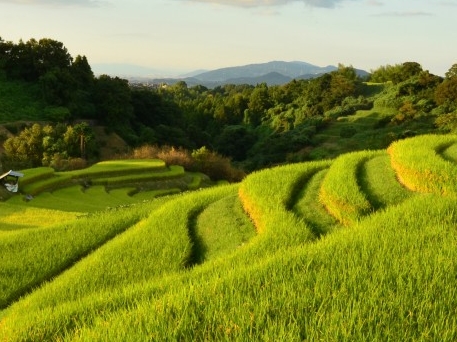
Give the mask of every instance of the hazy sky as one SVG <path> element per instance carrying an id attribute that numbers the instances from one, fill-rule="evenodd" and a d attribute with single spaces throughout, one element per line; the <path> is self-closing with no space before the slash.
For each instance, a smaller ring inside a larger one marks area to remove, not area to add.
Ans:
<path id="1" fill-rule="evenodd" d="M 383 65 L 412 61 L 420 63 L 423 68 L 441 76 L 457 61 L 457 0 L 210 0 L 0 0 L 0 37 L 9 41 L 49 38 L 63 42 L 72 56 L 85 55 L 92 66 L 103 63 L 131 64 L 155 69 L 164 76 L 200 69 L 211 69 L 277 60 L 290 61 L 302 61 L 321 66 L 342 64 L 349 65 L 369 71 Z"/>

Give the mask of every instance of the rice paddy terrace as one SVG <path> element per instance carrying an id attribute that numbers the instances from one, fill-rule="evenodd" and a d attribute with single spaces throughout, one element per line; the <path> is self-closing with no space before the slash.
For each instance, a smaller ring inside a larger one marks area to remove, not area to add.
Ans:
<path id="1" fill-rule="evenodd" d="M 132 201 L 129 206 L 91 207 L 91 197 L 105 200 L 104 204 L 124 202 L 130 191 L 146 194 L 133 186 L 110 188 L 114 184 L 127 184 L 124 180 L 96 175 L 86 193 L 75 195 L 75 185 L 60 187 L 69 180 L 79 182 L 82 174 L 53 183 L 49 180 L 67 175 L 38 176 L 45 170 L 37 170 L 36 178 L 22 183 L 29 194 L 36 191 L 31 202 L 21 202 L 15 197 L 0 204 L 0 340 L 9 341 L 313 341 L 455 341 L 457 337 L 457 213 L 457 136 L 425 135 L 395 142 L 386 150 L 347 153 L 333 160 L 286 165 L 253 173 L 240 183 L 155 198 L 152 194 L 149 201 Z M 76 198 L 86 198 L 86 207 Z M 73 198 L 73 211 L 67 203 Z M 135 177 L 146 177 L 144 170 Z"/>

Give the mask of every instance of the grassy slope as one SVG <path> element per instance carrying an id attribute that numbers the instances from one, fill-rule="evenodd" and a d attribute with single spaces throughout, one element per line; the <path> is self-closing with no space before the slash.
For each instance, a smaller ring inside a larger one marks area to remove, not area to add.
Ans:
<path id="1" fill-rule="evenodd" d="M 7 200 L 8 206 L 14 206 L 18 211 L 27 209 L 40 208 L 59 211 L 84 213 L 105 210 L 112 207 L 123 206 L 150 200 L 158 196 L 177 193 L 188 190 L 193 190 L 213 184 L 204 174 L 199 173 L 185 172 L 181 166 L 166 166 L 162 160 L 138 159 L 136 160 L 121 160 L 100 162 L 88 168 L 81 170 L 62 172 L 56 172 L 51 168 L 45 167 L 23 170 L 24 176 L 19 182 L 21 195 L 15 195 Z M 34 195 L 33 199 L 26 202 L 26 194 Z M 22 222 L 9 222 L 20 227 Z"/>
<path id="2" fill-rule="evenodd" d="M 398 111 L 394 108 L 386 107 L 378 103 L 380 99 L 388 94 L 389 90 L 387 86 L 380 84 L 368 84 L 366 90 L 366 96 L 374 100 L 374 107 L 369 110 L 358 110 L 355 114 L 331 120 L 328 125 L 317 133 L 313 139 L 314 149 L 310 155 L 315 158 L 333 158 L 341 154 L 359 150 L 370 149 L 384 149 L 388 147 L 391 142 L 402 136 L 406 132 L 413 131 L 417 134 L 431 133 L 433 126 L 430 122 L 426 123 L 419 121 L 405 122 L 402 124 L 395 124 L 391 123 L 391 119 Z M 350 137 L 342 137 L 341 133 L 348 128 L 355 129 L 355 134 Z M 424 121 L 434 120 L 431 116 Z"/>
<path id="3" fill-rule="evenodd" d="M 35 272 L 43 280 L 51 274 L 57 276 L 19 301 L 9 297 L 13 305 L 0 313 L 0 339 L 7 341 L 31 340 L 106 341 L 139 340 L 320 340 L 429 340 L 452 341 L 457 338 L 457 299 L 455 285 L 457 252 L 455 248 L 457 216 L 455 212 L 456 198 L 450 190 L 442 197 L 441 188 L 454 189 L 446 172 L 454 173 L 455 165 L 455 138 L 423 137 L 397 143 L 388 151 L 370 151 L 346 154 L 334 160 L 290 165 L 253 173 L 238 185 L 224 186 L 143 204 L 139 223 L 93 250 L 82 259 L 75 251 L 66 256 L 76 264 L 62 262 L 59 270 L 45 273 L 40 263 L 51 265 L 62 257 L 43 257 L 32 249 L 28 255 L 35 261 L 22 265 L 37 265 Z M 407 189 L 397 181 L 411 175 L 438 183 L 432 189 L 433 194 L 420 194 Z M 61 248 L 65 242 L 58 231 L 68 225 L 34 228 L 32 241 L 37 241 L 41 234 Z M 2 260 L 10 260 L 9 273 L 16 268 L 23 274 L 13 250 L 2 249 Z M 0 242 L 5 245 L 17 234 L 27 241 L 27 229 L 0 234 Z M 88 226 L 100 220 L 90 216 L 84 219 Z M 14 293 L 15 281 L 3 287 Z M 83 241 L 70 243 L 76 251 Z M 250 216 L 255 228 L 243 212 L 242 207 Z M 340 219 L 347 227 L 335 223 Z M 421 173 L 414 173 L 414 164 Z M 133 208 L 124 212 L 134 214 Z"/>

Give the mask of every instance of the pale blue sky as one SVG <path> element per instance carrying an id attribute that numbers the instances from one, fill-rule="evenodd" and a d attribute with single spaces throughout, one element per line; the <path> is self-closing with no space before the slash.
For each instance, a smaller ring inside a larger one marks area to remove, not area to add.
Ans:
<path id="1" fill-rule="evenodd" d="M 51 38 L 62 42 L 73 56 L 86 55 L 91 65 L 106 63 L 132 64 L 157 70 L 158 75 L 167 76 L 200 69 L 211 69 L 277 60 L 307 62 L 321 66 L 343 64 L 369 71 L 383 65 L 414 61 L 420 63 L 424 69 L 442 76 L 457 60 L 457 0 L 211 0 L 0 0 L 0 38 L 17 43 L 22 38 L 25 42 L 31 38 Z"/>

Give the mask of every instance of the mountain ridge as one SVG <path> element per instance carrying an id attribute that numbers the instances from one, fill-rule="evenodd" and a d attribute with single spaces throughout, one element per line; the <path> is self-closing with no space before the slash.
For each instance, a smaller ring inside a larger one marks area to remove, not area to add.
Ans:
<path id="1" fill-rule="evenodd" d="M 311 79 L 336 70 L 339 68 L 332 65 L 322 67 L 305 62 L 295 61 L 290 62 L 280 61 L 269 61 L 271 62 L 242 65 L 238 66 L 226 67 L 199 73 L 197 71 L 188 73 L 182 77 L 153 78 L 149 77 L 130 77 L 129 80 L 133 83 L 174 84 L 183 80 L 188 86 L 202 85 L 211 88 L 225 84 L 246 84 L 255 85 L 261 83 L 265 83 L 268 85 L 278 85 L 285 84 L 295 79 Z M 357 74 L 362 77 L 369 75 L 366 70 L 356 69 Z"/>

